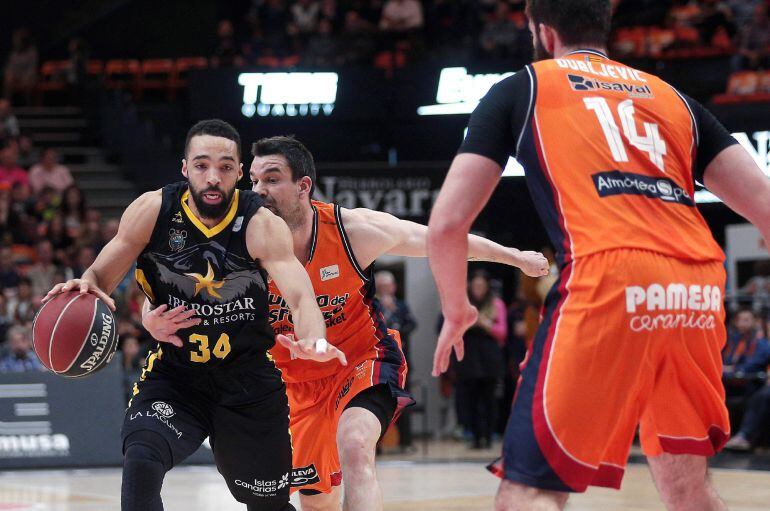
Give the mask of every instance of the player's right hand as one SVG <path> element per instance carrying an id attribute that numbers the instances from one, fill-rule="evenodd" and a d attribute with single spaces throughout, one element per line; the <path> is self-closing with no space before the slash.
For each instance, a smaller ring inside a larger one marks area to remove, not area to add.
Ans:
<path id="1" fill-rule="evenodd" d="M 187 309 L 182 305 L 168 311 L 168 304 L 163 304 L 144 314 L 142 318 L 142 324 L 147 331 L 157 340 L 161 342 L 169 343 L 177 347 L 182 347 L 184 343 L 181 338 L 174 334 L 179 330 L 195 326 L 201 323 L 201 318 L 193 317 L 196 313 L 195 309 Z"/>
<path id="2" fill-rule="evenodd" d="M 318 362 L 326 362 L 337 358 L 343 366 L 347 366 L 347 360 L 345 354 L 334 346 L 329 343 L 324 339 L 301 339 L 296 341 L 286 335 L 278 334 L 275 339 L 282 345 L 290 351 L 292 359 L 297 358 L 317 361 Z"/>
<path id="3" fill-rule="evenodd" d="M 457 359 L 461 361 L 464 357 L 464 343 L 463 336 L 467 329 L 476 323 L 478 316 L 478 310 L 469 303 L 466 303 L 464 310 L 460 314 L 454 315 L 446 314 L 434 354 L 434 358 L 432 376 L 437 377 L 448 370 L 452 351 L 454 349 Z"/>
<path id="4" fill-rule="evenodd" d="M 82 279 L 71 279 L 66 282 L 57 284 L 50 290 L 42 300 L 42 303 L 45 303 L 59 294 L 68 292 L 77 288 L 81 294 L 90 293 L 95 295 L 107 304 L 107 305 L 113 312 L 117 310 L 113 299 L 107 294 L 90 281 Z"/>

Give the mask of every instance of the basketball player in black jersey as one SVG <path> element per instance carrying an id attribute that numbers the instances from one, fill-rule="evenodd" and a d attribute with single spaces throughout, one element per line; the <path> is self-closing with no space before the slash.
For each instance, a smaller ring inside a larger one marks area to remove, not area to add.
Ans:
<path id="1" fill-rule="evenodd" d="M 291 307 L 299 341 L 279 338 L 296 356 L 334 364 L 346 364 L 344 355 L 324 340 L 325 327 L 309 278 L 293 253 L 292 238 L 286 223 L 263 207 L 258 194 L 235 189 L 241 176 L 240 137 L 233 127 L 219 119 L 198 122 L 189 132 L 181 172 L 188 179 L 142 195 L 125 210 L 117 236 L 108 243 L 82 278 L 56 285 L 46 298 L 74 289 L 94 293 L 115 310 L 110 294 L 137 260 L 136 279 L 159 315 L 174 317 L 180 327 L 173 345 L 158 346 L 150 353 L 126 413 L 122 432 L 124 455 L 122 511 L 162 511 L 160 492 L 165 473 L 197 450 L 208 436 L 217 466 L 234 497 L 250 510 L 294 510 L 289 503 L 289 483 L 292 456 L 287 400 L 284 384 L 267 351 L 275 343 L 268 321 L 266 270 L 271 275 Z"/>

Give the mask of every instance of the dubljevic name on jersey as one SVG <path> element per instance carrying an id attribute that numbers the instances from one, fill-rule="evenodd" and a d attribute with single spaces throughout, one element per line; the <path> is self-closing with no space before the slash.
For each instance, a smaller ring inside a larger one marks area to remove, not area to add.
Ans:
<path id="1" fill-rule="evenodd" d="M 219 325 L 239 321 L 256 321 L 256 316 L 254 298 L 241 298 L 227 303 L 212 305 L 207 304 L 191 303 L 185 300 L 175 296 L 169 295 L 168 305 L 170 310 L 181 305 L 187 308 L 193 308 L 196 312 L 196 317 L 201 317 L 203 325 Z"/>

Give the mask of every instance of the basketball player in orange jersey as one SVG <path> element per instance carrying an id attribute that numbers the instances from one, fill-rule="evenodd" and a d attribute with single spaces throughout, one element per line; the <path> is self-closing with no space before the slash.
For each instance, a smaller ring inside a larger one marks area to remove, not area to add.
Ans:
<path id="1" fill-rule="evenodd" d="M 723 253 L 694 204 L 694 180 L 701 182 L 770 238 L 770 183 L 747 154 L 707 110 L 657 77 L 609 60 L 604 51 L 611 18 L 611 0 L 528 0 L 526 5 L 538 61 L 495 85 L 474 110 L 466 137 L 452 165 L 430 219 L 429 240 L 430 263 L 439 288 L 445 319 L 434 357 L 434 375 L 446 370 L 452 348 L 462 358 L 462 335 L 478 314 L 466 298 L 466 233 L 498 182 L 502 166 L 510 155 L 522 162 L 535 204 L 557 250 L 560 274 L 546 301 L 543 319 L 523 371 L 505 436 L 496 510 L 556 510 L 564 507 L 569 492 L 582 492 L 590 485 L 619 488 L 636 427 L 656 485 L 668 510 L 725 510 L 707 475 L 707 458 L 722 448 L 730 432 L 721 379 L 721 348 L 725 340 Z"/>
<path id="2" fill-rule="evenodd" d="M 313 156 L 300 142 L 291 137 L 272 137 L 255 142 L 250 173 L 254 191 L 263 198 L 266 207 L 286 221 L 292 232 L 295 254 L 308 272 L 326 322 L 329 341 L 345 353 L 350 363 L 346 369 L 294 359 L 289 350 L 277 345 L 270 351 L 287 384 L 290 406 L 294 457 L 293 486 L 300 487 L 302 511 L 339 510 L 341 502 L 340 484 L 344 475 L 344 509 L 352 511 L 382 510 L 382 499 L 375 472 L 375 448 L 378 440 L 403 407 L 414 401 L 404 389 L 407 368 L 397 332 L 386 330 L 375 299 L 372 267 L 375 260 L 384 254 L 425 257 L 427 227 L 380 212 L 364 209 L 345 209 L 335 205 L 311 200 L 315 177 Z M 548 273 L 548 262 L 542 254 L 503 247 L 480 237 L 470 236 L 467 257 L 474 260 L 494 261 L 520 267 L 527 275 L 540 276 Z M 291 315 L 279 290 L 270 283 L 270 320 L 275 333 L 290 335 L 295 331 Z"/>

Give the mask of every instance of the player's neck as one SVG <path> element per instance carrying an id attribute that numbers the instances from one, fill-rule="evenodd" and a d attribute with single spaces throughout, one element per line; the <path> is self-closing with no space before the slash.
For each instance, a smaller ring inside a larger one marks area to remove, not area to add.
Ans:
<path id="1" fill-rule="evenodd" d="M 562 58 L 570 53 L 583 50 L 587 50 L 601 53 L 607 56 L 607 51 L 605 47 L 598 45 L 585 45 L 563 46 L 557 43 L 553 53 L 555 58 Z"/>
<path id="2" fill-rule="evenodd" d="M 294 250 L 296 258 L 304 265 L 309 260 L 310 252 L 313 242 L 314 209 L 308 204 L 302 207 L 301 223 L 289 226 L 293 237 Z"/>

